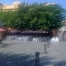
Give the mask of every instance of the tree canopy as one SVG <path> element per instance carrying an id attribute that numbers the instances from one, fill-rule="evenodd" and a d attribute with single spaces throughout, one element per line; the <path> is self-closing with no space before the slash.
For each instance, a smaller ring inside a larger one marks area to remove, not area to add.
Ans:
<path id="1" fill-rule="evenodd" d="M 46 3 L 42 3 L 38 4 L 39 3 L 35 3 L 28 5 L 30 4 L 21 3 L 23 4 L 19 5 L 18 11 L 5 11 L 7 12 L 0 11 L 0 18 L 2 21 L 4 26 L 7 27 L 12 27 L 17 29 L 26 30 L 41 30 L 39 29 L 46 30 L 57 29 L 62 26 L 62 21 L 64 18 L 62 13 L 65 13 L 65 10 L 58 4 L 54 4 L 46 5 Z"/>

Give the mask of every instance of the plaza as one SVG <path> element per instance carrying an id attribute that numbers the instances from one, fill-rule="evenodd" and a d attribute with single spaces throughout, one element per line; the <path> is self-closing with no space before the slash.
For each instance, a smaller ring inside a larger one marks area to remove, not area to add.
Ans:
<path id="1" fill-rule="evenodd" d="M 0 45 L 0 66 L 35 66 L 35 60 L 36 56 L 35 58 L 35 52 L 39 52 L 40 53 L 39 58 L 40 58 L 39 65 L 40 66 L 62 66 L 66 65 L 66 50 L 65 52 L 66 48 L 66 43 L 65 45 L 66 41 L 60 41 L 57 43 L 53 43 L 49 44 L 49 48 L 48 46 L 48 42 L 36 42 L 24 41 L 26 42 L 19 41 L 9 40 L 5 40 L 1 42 L 3 43 L 1 44 Z M 48 53 L 44 54 L 44 47 L 45 43 L 47 46 L 47 52 Z"/>

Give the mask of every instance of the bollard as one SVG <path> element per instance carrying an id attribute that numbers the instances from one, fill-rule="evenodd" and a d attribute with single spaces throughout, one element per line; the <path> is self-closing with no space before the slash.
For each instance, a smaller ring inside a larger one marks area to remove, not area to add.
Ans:
<path id="1" fill-rule="evenodd" d="M 50 41 L 48 41 L 47 47 L 50 48 L 49 45 L 50 45 Z"/>
<path id="2" fill-rule="evenodd" d="M 36 57 L 35 62 L 35 66 L 39 66 L 39 61 L 40 61 L 39 57 L 40 53 L 38 52 L 36 52 L 35 55 Z"/>
<path id="3" fill-rule="evenodd" d="M 63 42 L 64 40 L 65 32 L 63 32 L 62 37 Z"/>
<path id="4" fill-rule="evenodd" d="M 48 45 L 44 44 L 44 54 L 48 53 L 47 52 L 47 46 Z"/>

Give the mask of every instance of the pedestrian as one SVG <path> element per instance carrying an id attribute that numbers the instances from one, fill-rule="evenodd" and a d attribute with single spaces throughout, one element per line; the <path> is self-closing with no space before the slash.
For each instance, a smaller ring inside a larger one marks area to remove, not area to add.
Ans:
<path id="1" fill-rule="evenodd" d="M 64 40 L 64 38 L 65 32 L 63 32 L 62 36 L 62 40 Z"/>
<path id="2" fill-rule="evenodd" d="M 3 36 L 2 32 L 0 32 L 0 43 L 1 43 Z"/>

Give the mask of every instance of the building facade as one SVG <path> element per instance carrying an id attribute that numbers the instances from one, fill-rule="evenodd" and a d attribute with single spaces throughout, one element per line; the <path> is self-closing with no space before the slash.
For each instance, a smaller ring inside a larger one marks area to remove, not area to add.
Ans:
<path id="1" fill-rule="evenodd" d="M 0 3 L 0 9 L 4 8 L 3 7 L 3 4 Z"/>
<path id="2" fill-rule="evenodd" d="M 0 9 L 4 10 L 2 11 L 6 11 L 10 10 L 14 11 L 18 9 L 18 6 L 22 3 L 20 1 L 16 1 L 14 2 L 10 5 L 5 4 L 1 5 L 0 4 Z"/>

